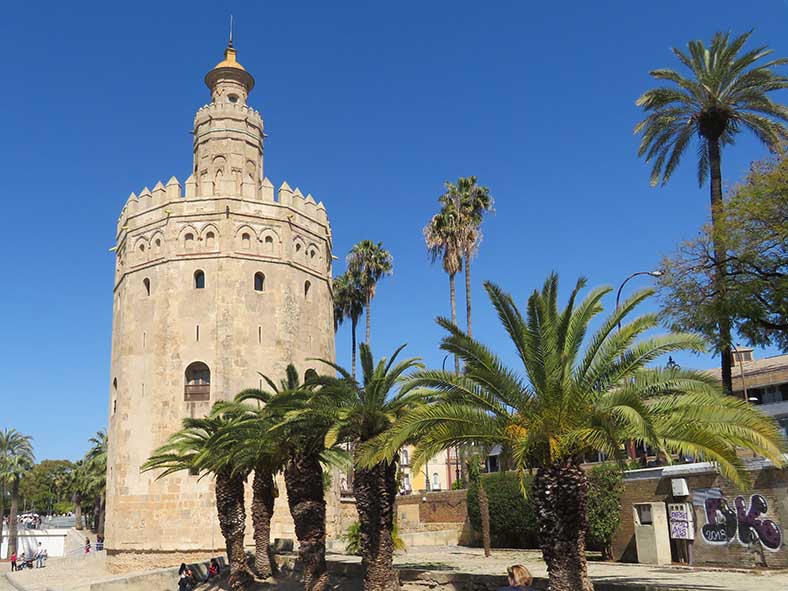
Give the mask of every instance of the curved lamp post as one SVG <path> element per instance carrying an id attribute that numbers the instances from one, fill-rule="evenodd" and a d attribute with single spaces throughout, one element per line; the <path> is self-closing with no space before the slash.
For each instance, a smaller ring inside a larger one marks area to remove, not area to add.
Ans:
<path id="1" fill-rule="evenodd" d="M 638 276 L 645 275 L 655 278 L 661 277 L 664 272 L 657 270 L 653 271 L 642 271 L 633 273 L 626 278 L 621 284 L 617 292 L 616 299 L 615 310 L 618 311 L 620 303 L 620 299 L 622 291 L 627 282 Z M 628 448 L 628 454 L 631 459 L 635 459 L 636 452 L 635 447 L 635 442 L 630 440 Z M 618 330 L 620 333 L 621 327 L 621 320 L 618 323 Z"/>
<path id="2" fill-rule="evenodd" d="M 638 276 L 645 275 L 656 278 L 661 277 L 664 273 L 658 270 L 653 271 L 645 271 L 637 272 L 633 273 L 626 278 L 621 284 L 617 292 L 615 309 L 618 310 L 622 291 L 627 282 L 634 278 Z M 619 332 L 621 328 L 621 323 L 619 320 L 618 327 Z"/>

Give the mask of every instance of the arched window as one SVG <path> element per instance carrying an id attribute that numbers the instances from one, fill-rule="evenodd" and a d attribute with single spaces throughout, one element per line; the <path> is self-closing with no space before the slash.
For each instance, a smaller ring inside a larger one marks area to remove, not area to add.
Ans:
<path id="1" fill-rule="evenodd" d="M 150 296 L 151 292 L 151 284 L 149 278 L 144 278 L 143 281 L 143 285 L 147 296 Z"/>
<path id="2" fill-rule="evenodd" d="M 249 233 L 243 233 L 241 239 L 242 244 L 242 248 L 246 250 L 250 250 L 251 248 L 251 238 Z"/>
<path id="3" fill-rule="evenodd" d="M 302 245 L 300 243 L 296 243 L 295 249 L 297 254 L 298 253 L 301 251 Z"/>
<path id="4" fill-rule="evenodd" d="M 272 253 L 273 251 L 273 237 L 269 235 L 265 237 L 264 242 L 265 253 Z"/>
<path id="5" fill-rule="evenodd" d="M 197 270 L 194 274 L 194 285 L 195 289 L 205 289 L 205 273 L 201 270 Z"/>
<path id="6" fill-rule="evenodd" d="M 202 362 L 193 362 L 185 369 L 185 401 L 208 401 L 210 398 L 210 370 L 206 364 Z"/>
<path id="7" fill-rule="evenodd" d="M 214 248 L 215 244 L 215 236 L 214 232 L 210 231 L 206 234 L 206 249 L 212 250 Z"/>
<path id="8" fill-rule="evenodd" d="M 310 368 L 305 371 L 304 380 L 306 381 L 313 380 L 319 377 L 315 369 L 311 368 Z"/>
<path id="9" fill-rule="evenodd" d="M 190 232 L 190 233 L 185 234 L 184 239 L 184 246 L 185 250 L 192 250 L 194 246 L 194 234 Z"/>
<path id="10" fill-rule="evenodd" d="M 139 251 L 142 255 L 145 251 L 145 247 L 144 243 L 141 243 L 138 248 L 139 248 Z"/>
<path id="11" fill-rule="evenodd" d="M 314 259 L 317 253 L 315 249 L 311 249 L 309 253 L 310 258 L 313 259 Z"/>
<path id="12" fill-rule="evenodd" d="M 254 276 L 254 290 L 258 292 L 263 292 L 265 288 L 265 276 L 262 272 L 257 272 Z"/>
<path id="13" fill-rule="evenodd" d="M 307 280 L 304 285 L 304 298 L 308 300 L 310 299 L 309 292 L 310 294 L 311 282 Z"/>

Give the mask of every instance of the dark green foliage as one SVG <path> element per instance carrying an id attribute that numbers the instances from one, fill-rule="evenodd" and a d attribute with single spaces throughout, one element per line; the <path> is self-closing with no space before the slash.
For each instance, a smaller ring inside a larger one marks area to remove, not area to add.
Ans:
<path id="1" fill-rule="evenodd" d="M 536 533 L 535 508 L 531 500 L 523 495 L 517 474 L 510 472 L 482 476 L 489 499 L 490 521 L 492 545 L 496 547 L 523 548 L 538 548 L 538 541 Z M 609 550 L 610 540 L 620 524 L 621 508 L 621 496 L 623 492 L 623 474 L 616 464 L 604 464 L 593 468 L 588 474 L 589 484 L 587 512 L 588 526 L 587 541 L 591 549 L 601 550 L 604 554 Z M 467 494 L 468 512 L 471 524 L 475 531 L 481 532 L 481 522 L 478 499 L 478 486 L 471 481 Z M 529 476 L 525 486 L 530 487 L 531 480 Z"/>
<path id="2" fill-rule="evenodd" d="M 588 523 L 587 542 L 589 548 L 601 550 L 605 559 L 612 559 L 611 543 L 613 536 L 619 527 L 621 516 L 621 498 L 624 489 L 623 480 L 623 474 L 619 466 L 612 464 L 603 464 L 593 468 L 589 474 L 589 488 L 587 498 L 587 519 Z"/>
<path id="3" fill-rule="evenodd" d="M 523 496 L 518 476 L 514 473 L 497 473 L 488 475 L 481 475 L 489 500 L 490 526 L 492 547 L 526 548 L 537 548 L 535 514 L 532 502 Z M 468 512 L 471 524 L 475 531 L 481 532 L 481 519 L 478 498 L 478 484 L 471 482 L 467 495 Z"/>

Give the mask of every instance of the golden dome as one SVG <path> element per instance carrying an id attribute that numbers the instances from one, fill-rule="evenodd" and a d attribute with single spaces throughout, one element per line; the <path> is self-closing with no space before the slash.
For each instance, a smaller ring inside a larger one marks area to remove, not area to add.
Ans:
<path id="1" fill-rule="evenodd" d="M 227 47 L 225 51 L 225 59 L 217 64 L 214 69 L 222 68 L 226 67 L 235 68 L 240 70 L 245 71 L 245 69 L 236 59 L 236 50 L 231 47 Z"/>

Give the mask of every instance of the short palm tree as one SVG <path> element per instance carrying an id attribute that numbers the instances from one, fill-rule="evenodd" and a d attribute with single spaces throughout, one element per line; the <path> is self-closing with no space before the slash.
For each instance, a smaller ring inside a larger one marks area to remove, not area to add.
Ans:
<path id="1" fill-rule="evenodd" d="M 467 334 L 472 335 L 471 274 L 471 261 L 478 250 L 482 238 L 481 225 L 485 214 L 493 210 L 493 200 L 487 187 L 479 185 L 475 176 L 459 177 L 456 184 L 445 182 L 446 192 L 438 199 L 443 208 L 456 213 L 457 217 L 455 230 L 458 236 L 460 249 L 465 265 L 466 312 Z"/>
<path id="2" fill-rule="evenodd" d="M 550 591 L 584 591 L 593 589 L 586 572 L 585 543 L 587 478 L 580 465 L 584 454 L 597 451 L 619 458 L 622 444 L 631 438 L 658 449 L 669 457 L 672 451 L 716 461 L 722 474 L 740 486 L 747 479 L 736 446 L 743 446 L 781 465 L 783 442 L 775 421 L 744 402 L 724 395 L 715 380 L 694 371 L 649 369 L 646 365 L 664 354 L 683 349 L 702 351 L 704 342 L 696 335 L 676 334 L 643 338 L 643 333 L 657 326 L 657 316 L 649 313 L 626 321 L 635 307 L 652 293 L 646 290 L 631 297 L 606 319 L 596 320 L 602 309 L 601 300 L 611 289 L 600 287 L 578 302 L 585 280 L 579 280 L 563 310 L 558 307 L 558 278 L 552 274 L 541 289 L 529 296 L 525 318 L 508 295 L 491 282 L 484 286 L 523 366 L 518 370 L 509 367 L 491 350 L 443 318 L 438 322 L 448 331 L 441 348 L 462 358 L 466 369 L 463 375 L 442 371 L 424 371 L 414 377 L 410 387 L 423 389 L 431 403 L 416 410 L 397 424 L 396 435 L 379 446 L 377 457 L 391 457 L 403 441 L 420 440 L 412 463 L 417 464 L 444 448 L 460 444 L 503 445 L 520 471 L 535 470 L 532 492 L 541 547 L 548 568 Z M 587 339 L 592 322 L 599 328 Z"/>
<path id="3" fill-rule="evenodd" d="M 355 279 L 364 294 L 366 311 L 365 317 L 366 325 L 366 344 L 370 346 L 371 332 L 371 303 L 375 295 L 377 284 L 383 277 L 392 273 L 393 261 L 391 254 L 384 248 L 382 242 L 375 243 L 370 240 L 362 240 L 353 246 L 347 257 L 348 270 Z"/>
<path id="4" fill-rule="evenodd" d="M 143 471 L 162 469 L 157 479 L 185 470 L 205 476 L 214 475 L 216 505 L 220 529 L 224 538 L 230 568 L 229 583 L 233 590 L 246 589 L 252 579 L 246 565 L 244 546 L 245 519 L 244 484 L 248 472 L 239 471 L 220 454 L 213 453 L 218 436 L 232 420 L 232 416 L 217 414 L 202 418 L 185 418 L 182 422 L 182 429 L 171 435 L 166 443 L 157 449 L 142 466 Z"/>
<path id="5" fill-rule="evenodd" d="M 13 429 L 6 429 L 0 433 L 0 480 L 10 485 L 10 508 L 8 522 L 8 555 L 17 554 L 17 523 L 19 496 L 19 486 L 21 477 L 33 467 L 35 460 L 30 436 L 24 435 Z"/>
<path id="6" fill-rule="evenodd" d="M 748 129 L 771 150 L 777 150 L 788 137 L 788 131 L 782 122 L 788 120 L 788 109 L 770 99 L 767 93 L 788 87 L 788 78 L 774 74 L 773 68 L 788 63 L 787 59 L 770 59 L 772 51 L 763 46 L 741 53 L 750 36 L 749 32 L 732 39 L 729 33 L 715 33 L 708 48 L 701 40 L 690 41 L 687 52 L 673 47 L 674 56 L 690 71 L 688 78 L 671 69 L 652 70 L 651 77 L 669 84 L 645 92 L 636 102 L 648 115 L 635 128 L 635 134 L 642 134 L 638 155 L 652 163 L 651 184 L 666 183 L 680 162 L 693 137 L 698 139 L 698 180 L 701 187 L 710 175 L 710 190 L 712 225 L 717 228 L 723 213 L 721 162 L 721 147 L 733 144 L 736 134 L 742 129 Z M 714 232 L 717 289 L 722 303 L 718 327 L 718 346 L 721 356 L 722 382 L 727 393 L 732 391 L 731 360 L 731 322 L 724 308 L 726 251 L 722 236 Z"/>
<path id="7" fill-rule="evenodd" d="M 356 332 L 358 321 L 364 310 L 366 296 L 360 287 L 358 279 L 349 271 L 333 279 L 334 326 L 336 331 L 346 318 L 351 320 L 351 364 L 352 374 L 355 378 L 356 368 L 356 353 L 357 349 Z"/>
<path id="8" fill-rule="evenodd" d="M 255 549 L 254 573 L 258 578 L 265 579 L 275 574 L 278 570 L 270 543 L 271 523 L 278 491 L 275 480 L 277 474 L 283 470 L 287 460 L 287 447 L 282 445 L 278 436 L 271 433 L 271 429 L 281 418 L 271 412 L 267 405 L 272 395 L 258 389 L 248 389 L 239 393 L 234 402 L 216 404 L 212 412 L 231 415 L 235 417 L 217 437 L 212 453 L 221 455 L 223 461 L 247 473 L 253 471 L 251 514 L 254 529 Z"/>
<path id="9" fill-rule="evenodd" d="M 330 449 L 338 442 L 349 443 L 363 454 L 363 446 L 377 437 L 382 436 L 413 408 L 413 403 L 420 402 L 420 398 L 397 392 L 406 374 L 411 369 L 423 367 L 417 358 L 412 358 L 397 362 L 397 357 L 404 347 L 397 349 L 390 359 L 382 358 L 376 363 L 368 346 L 361 343 L 360 350 L 362 377 L 361 384 L 346 370 L 333 362 L 320 360 L 339 373 L 340 377 L 318 376 L 314 381 L 320 388 L 302 415 L 313 415 L 322 420 L 329 418 L 332 427 L 326 432 L 325 446 Z M 398 464 L 398 454 L 368 466 L 357 463 L 354 468 L 353 488 L 360 525 L 360 541 L 364 579 L 363 587 L 365 591 L 399 590 L 399 578 L 393 566 L 394 541 L 392 535 L 395 520 L 396 480 Z"/>
<path id="10" fill-rule="evenodd" d="M 441 260 L 443 269 L 449 277 L 451 322 L 457 325 L 456 294 L 455 275 L 463 269 L 463 261 L 462 238 L 460 230 L 459 212 L 456 203 L 452 200 L 447 200 L 442 206 L 440 211 L 432 217 L 430 221 L 423 230 L 426 246 L 432 262 Z M 459 360 L 455 355 L 455 372 L 460 373 Z"/>
<path id="11" fill-rule="evenodd" d="M 309 404 L 314 394 L 311 386 L 302 384 L 296 368 L 291 364 L 286 369 L 286 376 L 278 385 L 268 377 L 263 376 L 272 391 L 268 392 L 249 390 L 237 398 L 238 402 L 259 402 L 266 405 L 267 410 L 277 423 L 270 435 L 280 446 L 279 452 L 286 458 L 284 473 L 288 504 L 294 523 L 296 536 L 299 543 L 299 560 L 303 567 L 305 591 L 323 591 L 328 586 L 328 575 L 325 557 L 326 547 L 326 508 L 323 463 L 329 463 L 331 451 L 325 448 L 325 435 L 329 425 L 327 419 L 313 416 L 309 424 L 286 420 L 287 414 L 300 412 Z"/>

